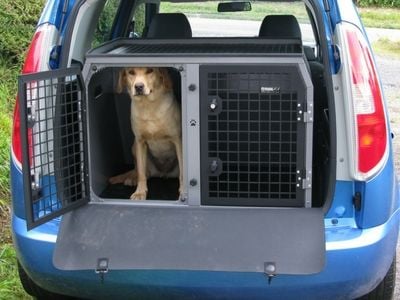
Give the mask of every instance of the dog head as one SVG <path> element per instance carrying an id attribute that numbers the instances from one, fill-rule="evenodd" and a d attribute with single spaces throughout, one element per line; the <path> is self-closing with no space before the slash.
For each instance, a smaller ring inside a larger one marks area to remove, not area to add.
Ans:
<path id="1" fill-rule="evenodd" d="M 117 92 L 120 93 L 127 87 L 129 94 L 135 98 L 141 98 L 144 96 L 148 96 L 162 92 L 168 91 L 172 89 L 172 82 L 168 73 L 167 69 L 163 68 L 143 67 L 130 67 L 124 69 L 120 71 L 118 83 L 117 88 Z"/>

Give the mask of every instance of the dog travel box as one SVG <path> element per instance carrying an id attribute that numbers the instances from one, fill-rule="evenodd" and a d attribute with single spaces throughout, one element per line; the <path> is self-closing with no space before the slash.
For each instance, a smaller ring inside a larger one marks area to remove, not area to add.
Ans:
<path id="1" fill-rule="evenodd" d="M 24 162 L 25 181 L 29 182 L 25 195 L 31 200 L 31 214 L 44 221 L 53 212 L 69 206 L 74 207 L 89 202 L 103 202 L 107 200 L 127 200 L 135 187 L 108 184 L 109 178 L 133 168 L 134 162 L 131 150 L 134 139 L 130 123 L 130 110 L 131 100 L 127 92 L 117 94 L 116 89 L 119 73 L 125 67 L 143 66 L 168 68 L 174 83 L 174 92 L 181 106 L 182 117 L 183 167 L 185 190 L 184 197 L 178 201 L 178 179 L 150 178 L 148 200 L 154 200 L 161 205 L 282 207 L 312 207 L 313 87 L 300 40 L 238 39 L 210 39 L 198 38 L 188 40 L 159 40 L 121 39 L 103 45 L 88 52 L 82 70 L 75 68 L 25 76 L 20 79 L 20 96 L 23 131 L 32 133 L 33 140 L 23 140 L 24 148 L 31 160 Z M 43 204 L 40 200 L 49 194 L 53 195 L 50 203 Z"/>
<path id="2" fill-rule="evenodd" d="M 313 87 L 300 42 L 294 40 L 227 39 L 194 39 L 189 41 L 141 40 L 117 40 L 90 51 L 82 68 L 74 68 L 23 76 L 20 80 L 21 127 L 27 139 L 23 140 L 24 162 L 25 197 L 29 200 L 27 219 L 30 229 L 63 213 L 53 259 L 54 267 L 63 270 L 94 270 L 102 281 L 109 270 L 182 270 L 260 272 L 271 278 L 278 274 L 312 274 L 322 271 L 325 259 L 323 208 L 312 206 Z M 128 200 L 135 187 L 108 184 L 110 177 L 132 169 L 134 165 L 131 149 L 134 139 L 130 123 L 130 98 L 128 93 L 116 93 L 119 74 L 123 68 L 133 66 L 166 67 L 174 80 L 174 91 L 181 106 L 182 118 L 183 168 L 185 191 L 184 197 L 178 200 L 178 179 L 149 178 L 147 201 Z"/>
<path id="3" fill-rule="evenodd" d="M 200 39 L 172 41 L 168 40 L 118 40 L 95 49 L 88 53 L 83 73 L 85 81 L 89 83 L 88 95 L 89 119 L 97 123 L 94 129 L 89 130 L 91 144 L 97 145 L 99 141 L 93 135 L 100 122 L 110 119 L 108 128 L 110 138 L 115 140 L 115 134 L 120 135 L 125 160 L 131 159 L 130 148 L 133 141 L 129 121 L 129 95 L 112 96 L 102 100 L 102 94 L 114 94 L 119 69 L 129 66 L 145 66 L 166 67 L 170 69 L 178 98 L 181 102 L 185 175 L 188 203 L 204 205 L 263 206 L 311 207 L 312 156 L 313 89 L 307 64 L 304 59 L 301 42 L 296 40 L 238 39 Z M 110 149 L 94 162 L 91 158 L 92 173 L 99 173 L 104 177 L 110 176 L 111 166 L 98 170 L 100 161 L 110 153 Z M 100 115 L 99 110 L 115 113 L 108 116 Z M 107 102 L 108 107 L 99 108 L 101 101 Z M 100 182 L 98 192 L 107 187 Z M 120 128 L 113 133 L 110 128 Z M 101 140 L 111 140 L 102 136 Z"/>

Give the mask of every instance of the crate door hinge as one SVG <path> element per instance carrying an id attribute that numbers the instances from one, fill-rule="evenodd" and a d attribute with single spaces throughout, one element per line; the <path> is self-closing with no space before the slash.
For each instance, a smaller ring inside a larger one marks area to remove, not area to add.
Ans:
<path id="1" fill-rule="evenodd" d="M 310 170 L 297 170 L 297 187 L 305 190 L 306 189 L 311 189 L 312 187 L 312 171 Z"/>
<path id="2" fill-rule="evenodd" d="M 265 262 L 264 265 L 264 274 L 267 276 L 268 280 L 268 284 L 270 285 L 272 281 L 272 280 L 276 275 L 276 263 L 274 262 Z"/>
<path id="3" fill-rule="evenodd" d="M 313 121 L 313 103 L 307 103 L 307 109 L 304 109 L 304 105 L 300 103 L 298 103 L 297 108 L 297 121 L 307 123 L 312 123 Z"/>

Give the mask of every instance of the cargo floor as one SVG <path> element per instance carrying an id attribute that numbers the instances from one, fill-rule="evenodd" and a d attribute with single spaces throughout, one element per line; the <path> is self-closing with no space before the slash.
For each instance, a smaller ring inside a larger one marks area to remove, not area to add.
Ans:
<path id="1" fill-rule="evenodd" d="M 179 184 L 178 179 L 174 178 L 152 178 L 147 181 L 148 187 L 148 193 L 147 200 L 178 200 L 178 192 Z M 121 184 L 117 184 L 111 185 L 110 183 L 106 188 L 101 194 L 100 197 L 104 198 L 123 199 L 129 199 L 131 194 L 135 192 L 136 186 L 128 186 Z"/>

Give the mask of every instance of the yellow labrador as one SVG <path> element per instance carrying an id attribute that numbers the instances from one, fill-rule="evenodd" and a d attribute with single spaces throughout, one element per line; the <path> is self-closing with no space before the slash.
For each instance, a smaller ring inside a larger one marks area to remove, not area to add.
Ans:
<path id="1" fill-rule="evenodd" d="M 132 152 L 136 162 L 135 169 L 109 179 L 111 184 L 122 183 L 131 186 L 137 185 L 136 191 L 129 198 L 136 200 L 145 200 L 147 196 L 147 178 L 154 177 L 163 177 L 174 178 L 179 177 L 179 199 L 183 195 L 183 169 L 181 127 L 181 116 L 180 109 L 172 90 L 172 81 L 166 68 L 133 67 L 122 69 L 119 75 L 117 92 L 121 93 L 126 87 L 131 98 L 131 126 L 135 137 L 135 141 L 132 147 Z"/>

